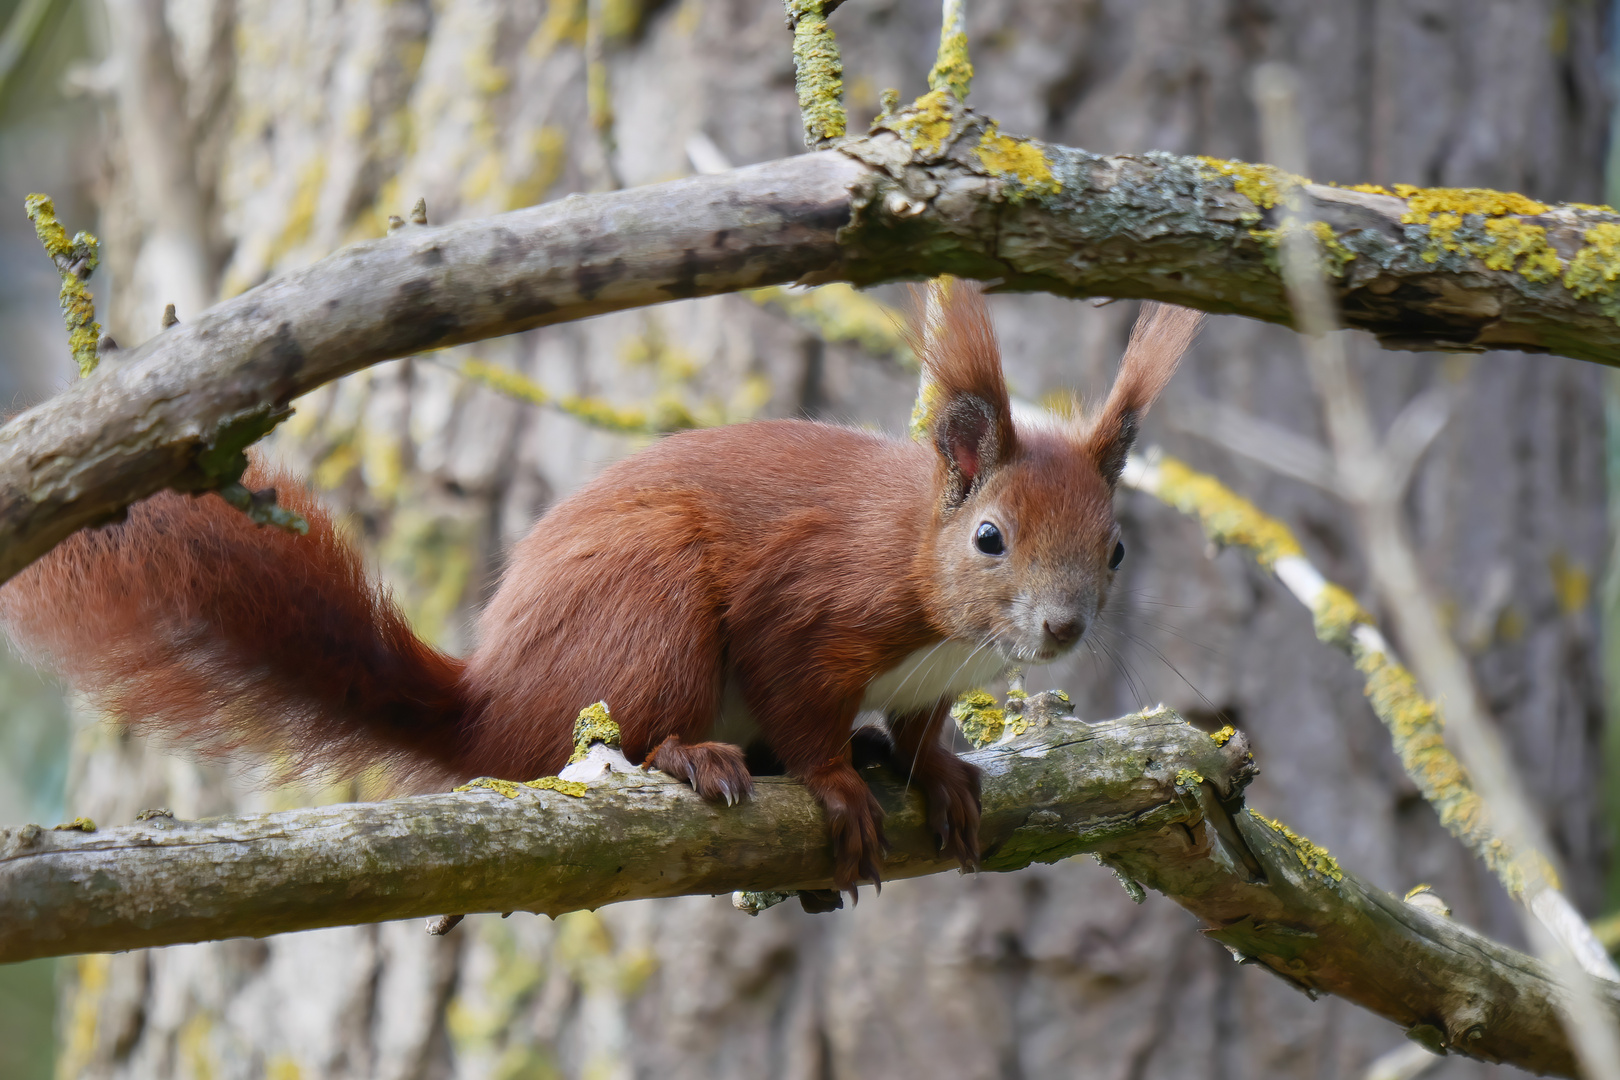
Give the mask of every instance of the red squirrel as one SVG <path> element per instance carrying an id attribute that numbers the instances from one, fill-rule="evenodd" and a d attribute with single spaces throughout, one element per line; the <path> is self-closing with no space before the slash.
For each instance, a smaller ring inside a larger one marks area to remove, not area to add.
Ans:
<path id="1" fill-rule="evenodd" d="M 306 765 L 353 772 L 383 760 L 416 780 L 492 776 L 522 780 L 556 773 L 570 756 L 573 722 L 583 705 L 607 701 L 629 757 L 689 782 L 705 799 L 732 802 L 753 792 L 743 748 L 711 737 L 753 727 L 778 762 L 822 803 L 832 835 L 836 888 L 881 880 L 883 812 L 852 763 L 852 724 L 863 709 L 886 713 L 894 763 L 922 791 L 939 845 L 969 868 L 978 862 L 979 774 L 940 740 L 953 700 L 1017 664 L 1046 662 L 1074 648 L 1094 620 L 1124 552 L 1110 502 L 1141 417 L 1165 385 L 1198 326 L 1197 313 L 1151 305 L 1136 325 L 1109 396 L 1093 416 L 1015 424 L 991 322 L 977 285 L 935 282 L 908 330 L 925 372 L 925 441 L 800 420 L 761 421 L 671 435 L 611 467 L 545 513 L 514 549 L 497 591 L 480 617 L 476 650 L 461 660 L 422 642 L 314 497 L 293 479 L 255 463 L 244 482 L 275 488 L 280 502 L 308 519 L 307 536 L 257 526 L 217 496 L 162 492 L 131 507 L 124 522 L 78 532 L 0 589 L 0 617 L 23 653 L 52 667 L 116 716 L 200 749 L 275 746 Z"/>

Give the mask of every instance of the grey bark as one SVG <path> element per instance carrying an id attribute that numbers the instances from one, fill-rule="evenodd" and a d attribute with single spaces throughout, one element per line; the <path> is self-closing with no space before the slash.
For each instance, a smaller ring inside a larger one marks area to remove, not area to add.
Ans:
<path id="1" fill-rule="evenodd" d="M 1061 191 L 1051 198 L 1014 200 L 1016 184 L 967 167 L 986 127 L 983 118 L 958 110 L 950 123 L 960 132 L 936 154 L 916 151 L 890 130 L 823 152 L 711 176 L 568 200 L 435 229 L 404 228 L 274 279 L 124 352 L 92 378 L 13 419 L 0 433 L 0 581 L 76 528 L 106 520 L 162 486 L 197 490 L 233 480 L 234 449 L 284 414 L 292 398 L 367 364 L 629 308 L 786 282 L 874 284 L 952 272 L 1018 289 L 1072 296 L 1142 296 L 1282 322 L 1291 321 L 1272 242 L 1253 239 L 1255 228 L 1279 226 L 1278 211 L 1255 203 L 1195 160 L 1164 155 L 1107 157 L 1055 146 L 1045 148 Z M 1304 214 L 1344 235 L 1339 249 L 1355 253 L 1332 290 L 1344 321 L 1401 348 L 1482 349 L 1493 343 L 1620 363 L 1620 304 L 1602 295 L 1581 299 L 1555 281 L 1542 283 L 1461 255 L 1437 259 L 1426 231 L 1401 224 L 1407 203 L 1397 197 L 1306 184 Z M 1594 225 L 1620 226 L 1620 213 L 1563 206 L 1537 216 L 1553 248 L 1570 260 Z M 161 262 L 192 261 L 171 277 L 188 280 L 204 252 L 178 229 L 164 227 L 151 240 Z M 138 188 L 156 186 L 137 169 Z"/>
<path id="2" fill-rule="evenodd" d="M 550 920 L 473 918 L 444 940 L 397 923 L 77 960 L 64 991 L 64 1022 L 88 1016 L 93 1039 L 64 1041 L 67 1076 L 253 1076 L 290 1060 L 307 1076 L 693 1076 L 1351 1077 L 1404 1038 L 1384 1021 L 1334 998 L 1314 1003 L 1202 938 L 1193 919 L 1158 896 L 1134 907 L 1106 870 L 1066 861 L 1013 874 L 896 882 L 852 912 L 812 917 L 782 905 L 750 920 L 709 897 L 636 902 Z M 1259 155 L 1245 73 L 1260 58 L 1292 59 L 1310 75 L 1311 175 L 1322 181 L 1482 185 L 1596 203 L 1603 121 L 1597 10 L 1553 4 L 1383 0 L 1362 4 L 984 1 L 971 7 L 976 106 L 1012 132 L 1111 153 L 1161 150 L 1254 160 Z M 200 196 L 226 245 L 223 296 L 308 263 L 426 195 L 433 222 L 467 220 L 606 184 L 586 116 L 580 47 L 528 6 L 494 0 L 304 8 L 236 3 L 170 17 L 197 135 Z M 1597 369 L 1557 358 L 1401 356 L 1363 349 L 1359 359 L 1380 420 L 1431 384 L 1458 388 L 1453 421 L 1420 469 L 1410 506 L 1429 569 L 1460 615 L 1457 625 L 1585 900 L 1606 850 L 1593 824 L 1598 716 L 1594 617 L 1577 584 L 1601 563 L 1604 527 Z M 1082 716 L 1113 715 L 1162 698 L 1199 722 L 1237 721 L 1270 766 L 1251 788 L 1252 803 L 1327 846 L 1381 889 L 1432 882 L 1465 924 L 1512 941 L 1508 901 L 1438 825 L 1404 779 L 1343 660 L 1314 642 L 1306 615 L 1235 552 L 1206 562 L 1196 526 L 1146 499 L 1124 498 L 1128 583 L 1101 647 L 1124 650 L 1125 675 L 1104 656 L 1030 678 L 1074 693 Z M 439 369 L 406 363 L 370 369 L 303 400 L 281 451 L 318 471 L 358 522 L 417 622 L 453 646 L 506 546 L 546 503 L 634 444 L 466 386 Z M 520 368 L 550 388 L 637 402 L 668 392 L 727 417 L 800 411 L 896 427 L 914 388 L 845 345 L 827 345 L 740 298 L 717 297 L 551 328 L 467 350 Z M 684 2 L 660 7 L 608 48 L 623 180 L 634 185 L 686 174 L 686 139 L 701 128 L 736 165 L 784 158 L 801 145 L 785 28 L 774 5 Z M 1309 389 L 1289 332 L 1239 320 L 1216 320 L 1151 423 L 1156 437 L 1294 525 L 1323 569 L 1354 588 L 1364 579 L 1349 520 L 1333 499 L 1178 432 L 1176 417 L 1197 392 L 1319 440 Z M 292 800 L 97 727 L 86 730 L 71 810 L 114 824 L 151 805 L 192 817 Z M 1028 295 L 993 301 L 1013 383 L 1023 396 L 1103 386 L 1132 313 Z M 858 131 L 885 85 L 918 94 L 938 36 L 936 3 L 846 4 L 835 14 Z M 116 291 L 112 333 L 134 343 L 158 324 Z M 128 281 L 127 245 L 108 241 L 110 280 Z M 115 186 L 105 236 L 131 232 Z M 1482 1067 L 1448 1060 L 1438 1076 L 1480 1076 Z"/>
<path id="3" fill-rule="evenodd" d="M 828 889 L 832 883 L 829 843 L 817 804 L 800 785 L 782 778 L 763 779 L 753 799 L 738 807 L 705 806 L 683 783 L 631 767 L 621 759 L 581 790 L 488 790 L 190 823 L 163 817 L 98 833 L 0 830 L 0 960 L 269 934 L 442 911 L 528 911 L 553 917 L 629 899 L 752 890 Z M 1576 1063 L 1558 1020 L 1560 993 L 1539 964 L 1367 884 L 1319 849 L 1244 810 L 1241 792 L 1257 768 L 1241 734 L 1217 741 L 1163 709 L 1107 723 L 1084 725 L 1049 694 L 1030 703 L 1023 732 L 967 757 L 984 771 L 983 872 L 1008 872 L 1092 852 L 1138 897 L 1144 880 L 1204 920 L 1240 962 L 1261 964 L 1308 994 L 1335 993 L 1397 1023 L 1430 1048 L 1515 1064 L 1535 1072 L 1574 1077 Z M 894 776 L 867 774 L 885 809 L 890 881 L 946 870 L 927 825 L 926 805 Z M 1620 987 L 1606 987 L 1598 998 L 1620 1018 Z"/>

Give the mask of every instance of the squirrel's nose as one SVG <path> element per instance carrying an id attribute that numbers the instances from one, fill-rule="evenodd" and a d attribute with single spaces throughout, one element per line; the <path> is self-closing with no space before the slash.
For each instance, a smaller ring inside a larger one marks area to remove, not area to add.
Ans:
<path id="1" fill-rule="evenodd" d="M 1047 620 L 1043 622 L 1044 631 L 1059 647 L 1068 647 L 1078 640 L 1085 630 L 1085 623 L 1083 619 L 1076 617 L 1071 617 L 1060 621 Z"/>

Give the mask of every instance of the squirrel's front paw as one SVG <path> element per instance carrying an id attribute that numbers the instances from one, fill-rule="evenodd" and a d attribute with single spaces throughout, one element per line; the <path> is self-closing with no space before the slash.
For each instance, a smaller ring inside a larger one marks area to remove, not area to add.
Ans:
<path id="1" fill-rule="evenodd" d="M 939 849 L 956 857 L 963 870 L 978 870 L 979 844 L 978 838 L 981 810 L 979 768 L 944 750 L 930 758 L 927 768 L 920 768 L 913 773 L 913 778 L 923 790 L 927 801 L 929 826 L 935 835 Z"/>
<path id="2" fill-rule="evenodd" d="M 747 768 L 743 750 L 732 744 L 714 741 L 686 744 L 672 734 L 656 747 L 646 758 L 644 767 L 655 768 L 687 782 L 704 800 L 734 805 L 753 794 L 753 780 Z"/>

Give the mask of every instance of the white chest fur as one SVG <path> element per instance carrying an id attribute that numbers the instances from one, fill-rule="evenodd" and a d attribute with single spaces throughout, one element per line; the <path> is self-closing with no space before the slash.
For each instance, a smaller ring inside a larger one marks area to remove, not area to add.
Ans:
<path id="1" fill-rule="evenodd" d="M 904 658 L 897 666 L 879 675 L 866 689 L 860 710 L 902 714 L 930 707 L 944 696 L 954 697 L 987 684 L 1004 674 L 1010 663 L 993 647 L 978 648 L 959 641 L 946 641 L 938 645 L 920 649 Z M 728 678 L 717 720 L 710 738 L 745 746 L 760 733 L 737 684 Z"/>
<path id="2" fill-rule="evenodd" d="M 994 647 L 976 647 L 968 643 L 949 640 L 938 645 L 917 650 L 867 686 L 861 709 L 890 713 L 907 713 L 931 706 L 942 697 L 954 697 L 992 681 L 1002 675 L 1010 664 Z"/>

